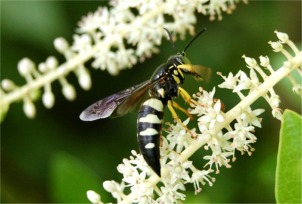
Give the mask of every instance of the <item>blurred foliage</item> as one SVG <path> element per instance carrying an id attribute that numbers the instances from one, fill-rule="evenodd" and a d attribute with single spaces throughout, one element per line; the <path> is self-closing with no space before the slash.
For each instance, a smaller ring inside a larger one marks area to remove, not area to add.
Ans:
<path id="1" fill-rule="evenodd" d="M 296 113 L 292 111 L 286 110 L 284 113 L 283 118 L 282 125 L 280 133 L 280 139 L 278 156 L 278 160 L 276 174 L 276 199 L 278 203 L 302 203 L 302 197 L 301 193 L 302 191 L 301 187 L 302 181 L 301 169 L 302 159 L 302 151 L 301 147 L 302 141 L 301 134 L 302 136 L 302 120 L 301 116 Z M 295 128 L 299 126 L 301 128 Z"/>
<path id="2" fill-rule="evenodd" d="M 87 202 L 86 192 L 91 189 L 100 190 L 99 181 L 99 177 L 86 166 L 76 158 L 73 157 L 65 153 L 59 152 L 54 154 L 50 163 L 49 178 L 49 185 L 52 197 L 56 202 L 61 203 L 83 203 Z"/>
<path id="3" fill-rule="evenodd" d="M 136 139 L 136 113 L 112 120 L 108 119 L 88 123 L 80 121 L 78 117 L 81 111 L 95 101 L 148 79 L 157 66 L 167 60 L 174 52 L 169 41 L 164 41 L 158 54 L 113 78 L 106 72 L 91 69 L 93 88 L 86 93 L 77 86 L 77 99 L 73 102 L 66 101 L 60 92 L 60 86 L 55 84 L 53 88 L 56 98 L 54 109 L 48 110 L 42 105 L 41 101 L 37 103 L 37 117 L 32 120 L 27 119 L 22 110 L 21 104 L 13 104 L 1 126 L 1 202 L 13 203 L 38 202 L 85 202 L 86 187 L 101 192 L 103 202 L 114 202 L 111 196 L 102 189 L 102 182 L 109 179 L 121 180 L 121 176 L 117 173 L 116 166 L 134 149 L 138 150 Z M 224 16 L 223 20 L 211 22 L 207 18 L 199 14 L 196 31 L 205 26 L 208 30 L 187 50 L 187 55 L 193 64 L 201 64 L 213 68 L 214 72 L 221 71 L 224 75 L 231 71 L 235 73 L 240 69 L 246 69 L 242 55 L 257 58 L 261 55 L 268 55 L 273 60 L 271 64 L 280 66 L 279 59 L 283 60 L 283 56 L 272 52 L 267 42 L 276 39 L 274 30 L 288 33 L 292 41 L 301 44 L 301 1 L 250 1 L 248 5 L 240 4 L 233 14 Z M 38 63 L 43 61 L 50 55 L 59 56 L 53 47 L 53 39 L 61 35 L 71 41 L 73 33 L 80 18 L 89 12 L 95 11 L 100 4 L 106 5 L 106 1 L 1 1 L 1 79 L 8 78 L 20 85 L 25 83 L 17 71 L 17 64 L 20 59 L 26 56 Z M 196 196 L 188 194 L 188 202 L 195 203 L 214 203 L 275 202 L 274 194 L 275 170 L 280 122 L 271 117 L 269 106 L 261 99 L 253 107 L 268 109 L 263 116 L 263 129 L 256 129 L 257 143 L 253 146 L 257 149 L 252 156 L 237 154 L 237 160 L 230 169 L 221 169 L 221 173 L 217 175 L 213 187 L 205 186 L 200 194 Z M 282 107 L 301 112 L 301 100 L 290 92 L 289 88 L 279 83 L 276 90 L 281 97 Z M 215 74 L 210 84 L 199 83 L 188 76 L 184 86 L 190 93 L 196 92 L 199 85 L 209 90 L 223 81 Z M 227 111 L 237 103 L 227 90 L 217 90 L 216 96 L 222 99 Z M 188 36 L 186 41 L 177 40 L 176 45 L 180 51 L 192 36 Z M 198 167 L 203 155 L 198 153 L 192 157 Z M 72 74 L 68 78 L 73 84 L 77 84 L 76 78 Z M 164 121 L 172 121 L 168 110 Z"/>

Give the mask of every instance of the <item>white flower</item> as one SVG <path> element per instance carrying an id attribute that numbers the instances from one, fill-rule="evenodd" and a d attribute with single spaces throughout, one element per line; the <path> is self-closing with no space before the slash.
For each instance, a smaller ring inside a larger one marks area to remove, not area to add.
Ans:
<path id="1" fill-rule="evenodd" d="M 187 169 L 191 167 L 192 163 L 191 161 L 187 161 L 182 163 L 183 162 L 179 161 L 179 158 L 177 154 L 173 152 L 170 152 L 169 156 L 170 162 L 166 166 L 169 170 L 170 177 L 169 178 L 169 182 L 172 184 L 176 183 L 180 180 L 189 181 L 190 179 L 189 173 Z"/>
<path id="2" fill-rule="evenodd" d="M 205 115 L 204 115 L 199 118 L 198 119 L 199 123 L 198 123 L 200 131 L 202 132 L 205 130 L 213 129 L 216 123 L 219 122 L 223 122 L 224 118 L 221 111 L 221 103 L 219 99 L 214 105 L 214 107 L 209 106 L 206 110 L 206 111 Z"/>
<path id="3" fill-rule="evenodd" d="M 140 56 L 140 61 L 144 61 L 145 59 L 146 58 L 151 57 L 152 53 L 158 53 L 159 51 L 159 49 L 155 47 L 154 48 L 154 43 L 151 42 L 146 40 L 142 40 L 140 41 L 139 41 L 137 45 L 137 49 L 135 53 L 139 58 Z"/>
<path id="4" fill-rule="evenodd" d="M 240 77 L 239 81 L 237 85 L 234 89 L 233 92 L 238 92 L 242 90 L 249 89 L 251 87 L 252 83 L 248 76 L 247 76 L 245 72 L 241 71 L 239 71 L 240 73 Z"/>
<path id="5" fill-rule="evenodd" d="M 242 90 L 247 90 L 247 89 L 251 90 L 258 87 L 260 83 L 257 75 L 254 69 L 252 68 L 250 68 L 250 76 L 248 77 L 246 73 L 240 70 L 237 75 L 239 75 L 240 76 L 237 84 L 233 89 L 234 90 L 232 91 L 237 93 L 241 91 Z"/>
<path id="6" fill-rule="evenodd" d="M 264 67 L 266 67 L 270 66 L 270 61 L 268 57 L 266 56 L 261 56 L 259 57 L 260 61 L 260 65 Z"/>
<path id="7" fill-rule="evenodd" d="M 235 123 L 234 128 L 236 130 L 227 132 L 225 135 L 226 138 L 232 138 L 233 142 L 232 141 L 231 147 L 233 148 L 233 152 L 236 149 L 242 152 L 247 151 L 249 154 L 250 152 L 250 143 L 255 143 L 257 139 L 254 134 L 253 134 L 250 132 L 254 132 L 254 127 L 241 124 L 242 123 Z"/>
<path id="8" fill-rule="evenodd" d="M 79 23 L 79 27 L 78 32 L 83 33 L 87 32 L 88 33 L 94 33 L 103 22 L 104 24 L 104 19 L 106 19 L 106 14 L 108 17 L 108 12 L 107 8 L 97 8 L 99 9 L 94 12 L 95 13 L 91 12 L 86 15 L 88 16 L 84 16 Z"/>
<path id="9" fill-rule="evenodd" d="M 196 98 L 198 103 L 198 105 L 195 104 L 193 107 L 195 109 L 191 109 L 190 112 L 192 114 L 196 114 L 199 116 L 204 114 L 207 112 L 207 108 L 211 106 L 215 103 L 214 101 L 214 97 L 213 97 L 215 93 L 215 86 L 212 91 L 208 92 L 202 89 L 202 87 L 200 87 L 199 90 L 199 92 L 193 95 L 193 98 Z"/>
<path id="10" fill-rule="evenodd" d="M 213 184 L 212 182 L 214 179 L 208 175 L 211 172 L 208 170 L 197 170 L 195 171 L 194 171 L 191 177 L 191 181 L 189 182 L 193 183 L 195 191 L 195 194 L 199 193 L 201 190 L 201 188 L 199 184 L 200 182 L 203 185 L 207 184 L 204 182 L 206 182 L 210 185 L 208 186 L 212 186 Z"/>
<path id="11" fill-rule="evenodd" d="M 167 139 L 170 141 L 169 146 L 170 149 L 175 149 L 176 152 L 179 153 L 192 142 L 192 135 L 189 134 L 183 126 L 177 123 L 176 125 L 171 124 L 170 127 L 170 129 L 168 131 Z M 182 123 L 185 125 L 187 125 L 190 119 L 189 118 Z"/>
<path id="12" fill-rule="evenodd" d="M 83 34 L 81 35 L 75 35 L 73 36 L 74 40 L 74 42 L 72 46 L 71 47 L 72 51 L 79 52 L 79 53 L 83 52 L 84 53 L 91 49 L 92 45 L 92 42 L 90 36 L 87 34 Z"/>
<path id="13" fill-rule="evenodd" d="M 283 50 L 283 45 L 279 42 L 268 42 L 271 44 L 271 48 L 272 47 L 274 52 L 281 52 L 279 51 Z"/>
<path id="14" fill-rule="evenodd" d="M 104 189 L 112 194 L 112 196 L 118 200 L 121 200 L 123 196 L 123 191 L 124 187 L 123 184 L 118 184 L 117 182 L 113 181 L 105 181 L 103 184 Z"/>
<path id="15" fill-rule="evenodd" d="M 178 201 L 179 200 L 185 200 L 186 195 L 177 191 L 180 190 L 185 190 L 184 185 L 180 183 L 173 186 L 174 185 L 167 185 L 160 188 L 162 193 L 162 194 L 156 201 L 159 203 L 174 203 Z"/>
<path id="16" fill-rule="evenodd" d="M 264 109 L 257 109 L 252 111 L 250 107 L 243 111 L 243 112 L 240 116 L 240 117 L 242 120 L 244 124 L 250 124 L 257 127 L 261 128 L 261 123 L 262 119 L 257 117 L 259 115 L 265 111 Z"/>
<path id="17" fill-rule="evenodd" d="M 233 73 L 230 72 L 227 77 L 224 76 L 220 73 L 217 74 L 220 75 L 224 80 L 224 82 L 217 86 L 220 88 L 231 89 L 235 89 L 238 79 L 238 74 L 234 76 L 233 77 Z"/>
<path id="18" fill-rule="evenodd" d="M 230 159 L 227 158 L 232 155 L 234 154 L 231 152 L 223 152 L 218 145 L 212 145 L 211 148 L 212 152 L 213 151 L 212 155 L 208 155 L 203 157 L 205 160 L 209 160 L 206 164 L 205 166 L 209 166 L 209 169 L 212 170 L 212 165 L 214 165 L 216 169 L 216 173 L 219 173 L 219 167 L 224 166 L 228 168 L 232 167 L 229 165 Z"/>
<path id="19" fill-rule="evenodd" d="M 135 65 L 137 61 L 135 56 L 134 55 L 134 50 L 132 49 L 119 49 L 116 53 L 116 60 L 118 64 L 118 68 L 121 69 L 124 67 L 128 67 L 129 69 L 134 63 Z"/>
<path id="20" fill-rule="evenodd" d="M 133 202 L 143 203 L 145 200 L 153 202 L 154 200 L 152 199 L 153 195 L 153 190 L 155 190 L 151 187 L 147 187 L 145 184 L 145 182 L 141 182 L 135 185 L 134 185 L 130 188 L 132 192 L 135 192 L 135 199 L 134 197 Z"/>

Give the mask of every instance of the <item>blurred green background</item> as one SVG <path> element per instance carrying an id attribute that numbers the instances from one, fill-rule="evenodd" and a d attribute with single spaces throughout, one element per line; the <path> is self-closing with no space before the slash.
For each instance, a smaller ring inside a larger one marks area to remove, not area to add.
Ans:
<path id="1" fill-rule="evenodd" d="M 93 85 L 91 91 L 84 91 L 80 88 L 74 75 L 68 76 L 68 80 L 76 86 L 77 98 L 74 102 L 67 101 L 60 92 L 61 87 L 57 82 L 52 85 L 56 97 L 55 106 L 50 110 L 46 109 L 40 100 L 35 103 L 37 110 L 37 117 L 31 121 L 24 115 L 21 103 L 13 104 L 1 126 L 1 203 L 7 203 L 46 202 L 87 203 L 86 190 L 93 189 L 100 193 L 104 202 L 114 202 L 110 194 L 102 189 L 102 181 L 114 179 L 120 181 L 121 177 L 117 172 L 116 167 L 124 157 L 128 157 L 132 149 L 138 150 L 136 139 L 136 114 L 132 113 L 121 118 L 100 120 L 88 123 L 80 121 L 78 117 L 81 111 L 96 100 L 139 83 L 149 78 L 157 66 L 165 61 L 173 53 L 169 40 L 163 40 L 160 53 L 128 70 L 122 72 L 116 77 L 112 77 L 106 72 L 90 69 L 93 80 Z M 245 64 L 241 56 L 244 54 L 258 59 L 259 55 L 269 55 L 272 64 L 279 68 L 284 57 L 280 54 L 273 53 L 267 41 L 276 40 L 274 30 L 286 32 L 297 45 L 301 45 L 301 1 L 250 1 L 248 5 L 240 3 L 232 15 L 223 14 L 223 20 L 210 22 L 206 16 L 198 15 L 197 31 L 206 26 L 207 32 L 194 42 L 188 50 L 187 55 L 193 64 L 202 64 L 222 73 L 225 75 L 231 71 L 236 74 L 239 69 L 245 69 Z M 37 63 L 44 61 L 50 55 L 57 56 L 62 63 L 63 59 L 53 48 L 53 39 L 61 35 L 71 42 L 73 33 L 81 16 L 96 10 L 99 5 L 107 5 L 107 2 L 89 1 L 1 1 L 1 79 L 8 78 L 20 85 L 24 83 L 17 70 L 17 62 L 24 57 L 29 57 Z M 246 203 L 274 203 L 274 181 L 280 122 L 271 116 L 268 104 L 262 98 L 252 107 L 268 109 L 263 115 L 263 129 L 256 128 L 257 143 L 253 145 L 256 150 L 251 157 L 237 153 L 237 160 L 230 169 L 221 168 L 220 174 L 215 175 L 216 181 L 212 187 L 205 186 L 200 194 L 194 196 L 193 187 L 188 184 L 187 202 L 194 203 L 206 202 L 211 203 Z M 285 80 L 274 89 L 281 95 L 282 107 L 301 112 L 301 100 L 292 94 L 288 81 Z M 205 84 L 188 77 L 183 88 L 194 94 L 200 85 L 209 91 L 223 81 L 215 75 L 210 83 Z M 227 110 L 233 107 L 238 101 L 229 91 L 216 89 L 216 96 L 223 100 Z M 195 166 L 202 167 L 204 155 L 202 150 L 193 156 Z M 192 37 L 188 35 L 185 41 L 177 40 L 176 45 L 180 51 Z M 168 110 L 164 121 L 172 121 Z"/>

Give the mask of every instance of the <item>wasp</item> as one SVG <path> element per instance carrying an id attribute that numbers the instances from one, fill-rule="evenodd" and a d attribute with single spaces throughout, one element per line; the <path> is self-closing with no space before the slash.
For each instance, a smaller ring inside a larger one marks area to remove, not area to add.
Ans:
<path id="1" fill-rule="evenodd" d="M 190 45 L 199 35 L 203 33 L 206 29 L 204 28 L 188 43 L 181 53 L 172 56 L 163 64 L 158 67 L 153 74 L 150 79 L 127 89 L 114 94 L 96 102 L 84 110 L 80 115 L 80 119 L 84 121 L 91 121 L 110 117 L 111 118 L 122 116 L 134 110 L 139 108 L 137 120 L 137 137 L 140 151 L 145 161 L 160 178 L 161 173 L 160 156 L 160 139 L 162 127 L 165 106 L 168 107 L 174 119 L 186 128 L 186 127 L 179 119 L 174 108 L 178 109 L 190 116 L 187 110 L 186 110 L 172 100 L 180 94 L 186 102 L 189 103 L 195 102 L 186 91 L 181 87 L 184 81 L 186 74 L 191 75 L 197 79 L 206 79 L 210 76 L 211 70 L 205 67 L 197 65 L 192 65 L 185 55 L 185 52 Z M 175 50 L 175 47 L 170 32 L 166 29 L 170 42 Z"/>

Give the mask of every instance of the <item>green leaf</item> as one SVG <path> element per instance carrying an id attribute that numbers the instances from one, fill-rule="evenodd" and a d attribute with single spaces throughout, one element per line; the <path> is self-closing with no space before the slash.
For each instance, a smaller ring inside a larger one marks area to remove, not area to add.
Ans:
<path id="1" fill-rule="evenodd" d="M 277 203 L 302 203 L 301 194 L 301 161 L 302 149 L 301 145 L 302 143 L 301 136 L 302 132 L 301 130 L 302 124 L 302 120 L 301 116 L 297 114 L 292 111 L 286 110 L 283 115 L 283 119 L 282 124 L 280 135 L 279 149 L 277 162 L 276 179 L 276 184 L 275 188 L 276 192 L 276 199 Z"/>
<path id="2" fill-rule="evenodd" d="M 76 158 L 66 153 L 58 152 L 53 157 L 51 162 L 50 177 L 50 189 L 52 201 L 56 203 L 90 203 L 86 196 L 87 190 L 100 190 L 101 183 L 98 177 L 89 169 L 81 162 Z"/>

